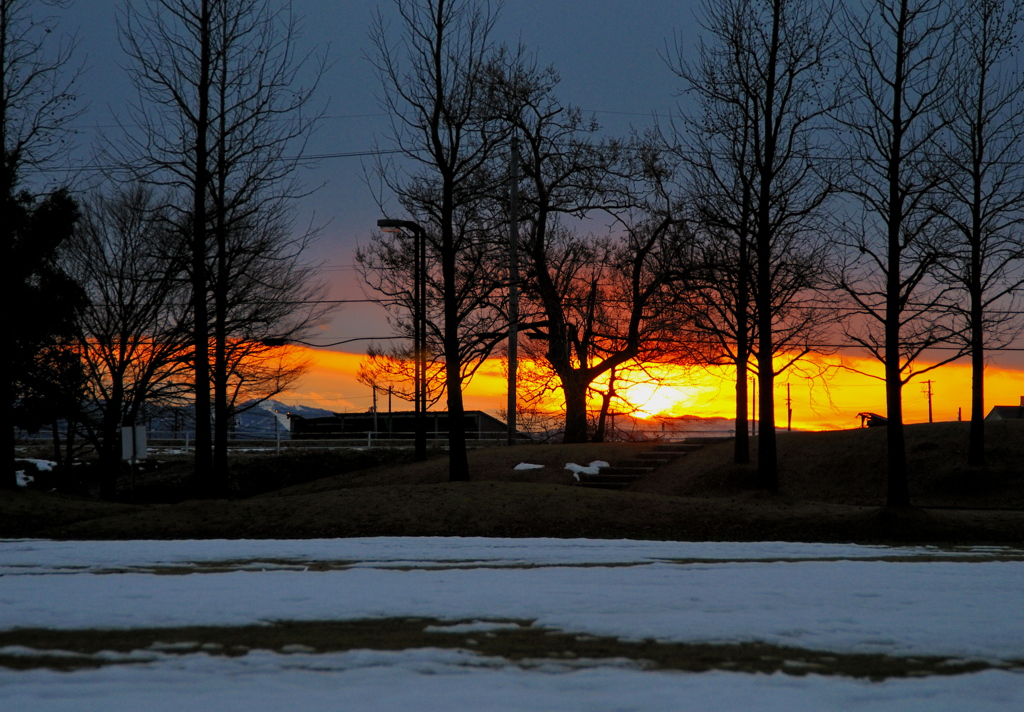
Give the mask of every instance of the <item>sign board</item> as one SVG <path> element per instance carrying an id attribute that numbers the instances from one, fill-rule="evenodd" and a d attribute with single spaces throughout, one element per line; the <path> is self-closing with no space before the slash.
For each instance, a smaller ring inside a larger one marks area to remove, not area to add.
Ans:
<path id="1" fill-rule="evenodd" d="M 121 427 L 122 443 L 122 459 L 127 460 L 138 460 L 147 458 L 147 434 L 145 425 L 125 425 Z"/>

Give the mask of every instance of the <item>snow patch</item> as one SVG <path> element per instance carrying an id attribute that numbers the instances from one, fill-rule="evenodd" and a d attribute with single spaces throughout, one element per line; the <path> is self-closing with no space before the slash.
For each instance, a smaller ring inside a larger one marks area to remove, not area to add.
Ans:
<path id="1" fill-rule="evenodd" d="M 584 466 L 574 463 L 566 463 L 564 469 L 569 470 L 574 476 L 577 481 L 579 481 L 579 475 L 595 475 L 599 474 L 601 468 L 609 467 L 609 463 L 600 460 L 596 460 Z"/>

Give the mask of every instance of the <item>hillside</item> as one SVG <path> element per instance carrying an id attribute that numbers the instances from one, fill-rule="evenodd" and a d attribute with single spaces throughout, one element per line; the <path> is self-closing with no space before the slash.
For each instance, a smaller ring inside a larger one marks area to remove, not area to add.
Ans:
<path id="1" fill-rule="evenodd" d="M 989 428 L 989 470 L 983 477 L 962 466 L 967 424 L 948 423 L 907 427 L 912 499 L 919 509 L 896 513 L 881 509 L 884 489 L 884 432 L 873 430 L 785 434 L 780 437 L 780 492 L 771 494 L 751 488 L 752 467 L 731 465 L 731 443 L 715 444 L 677 460 L 620 492 L 573 487 L 564 463 L 627 459 L 651 445 L 633 443 L 535 446 L 484 449 L 470 452 L 471 483 L 448 483 L 443 454 L 425 463 L 384 464 L 330 476 L 246 498 L 139 505 L 103 501 L 25 490 L 0 499 L 0 536 L 75 538 L 283 538 L 395 535 L 532 536 L 660 539 L 851 541 L 952 544 L 981 543 L 1024 544 L 1024 423 L 1003 422 Z M 344 455 L 311 454 L 253 458 L 247 466 L 263 470 L 315 467 L 320 474 L 350 469 Z M 542 464 L 545 468 L 522 471 L 512 469 L 519 462 Z M 239 462 L 234 476 L 245 477 L 247 463 Z"/>

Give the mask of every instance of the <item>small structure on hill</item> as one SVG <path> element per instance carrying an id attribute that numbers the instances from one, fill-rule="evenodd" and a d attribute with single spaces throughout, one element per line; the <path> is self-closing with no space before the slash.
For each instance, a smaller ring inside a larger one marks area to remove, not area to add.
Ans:
<path id="1" fill-rule="evenodd" d="M 857 414 L 861 421 L 861 427 L 879 427 L 887 425 L 887 417 L 875 413 L 867 412 L 862 412 Z"/>
<path id="2" fill-rule="evenodd" d="M 1021 396 L 1021 401 L 1019 405 L 1008 405 L 1004 406 L 1000 405 L 994 406 L 986 417 L 986 420 L 999 420 L 1024 419 L 1024 396 Z"/>

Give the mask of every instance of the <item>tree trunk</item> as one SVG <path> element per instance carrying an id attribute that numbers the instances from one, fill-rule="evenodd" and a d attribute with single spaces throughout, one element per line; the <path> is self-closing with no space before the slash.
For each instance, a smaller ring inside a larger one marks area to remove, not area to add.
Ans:
<path id="1" fill-rule="evenodd" d="M 887 492 L 886 503 L 887 507 L 904 508 L 910 506 L 906 464 L 906 458 L 901 393 L 902 385 L 899 380 L 898 365 L 893 369 L 888 362 L 886 368 L 887 375 L 886 384 L 887 418 Z M 890 376 L 889 371 L 898 371 L 895 375 Z"/>
<path id="2" fill-rule="evenodd" d="M 749 292 L 750 270 L 748 237 L 745 226 L 739 233 L 739 260 L 737 282 L 736 327 L 736 413 L 734 451 L 734 463 L 739 464 L 746 464 L 750 462 L 748 413 L 749 409 L 747 384 L 748 360 L 750 355 L 749 314 Z M 750 204 L 749 189 L 745 181 L 743 205 L 745 212 Z M 746 226 L 746 217 L 742 220 Z"/>
<path id="3" fill-rule="evenodd" d="M 746 464 L 750 463 L 749 444 L 749 437 L 747 373 L 748 373 L 746 361 L 737 359 L 735 388 L 736 398 L 735 436 L 734 447 L 734 464 Z"/>
<path id="4" fill-rule="evenodd" d="M 900 298 L 899 267 L 900 263 L 898 243 L 899 239 L 898 222 L 890 226 L 889 257 L 889 278 L 888 282 L 885 329 L 885 374 L 887 413 L 887 486 L 886 507 L 909 508 L 909 498 L 902 405 L 902 375 L 900 371 Z"/>
<path id="5" fill-rule="evenodd" d="M 774 405 L 773 324 L 772 254 L 774 238 L 770 209 L 776 158 L 775 91 L 780 39 L 781 3 L 777 0 L 773 6 L 772 36 L 766 73 L 767 81 L 764 103 L 764 152 L 759 170 L 758 222 L 757 237 L 757 293 L 755 297 L 757 308 L 758 332 L 758 364 L 760 421 L 758 431 L 758 478 L 761 486 L 772 491 L 778 490 L 777 454 Z"/>
<path id="6" fill-rule="evenodd" d="M 52 438 L 53 454 L 55 461 L 55 469 L 61 469 L 64 464 L 58 421 L 54 420 L 51 425 L 51 434 Z"/>
<path id="7" fill-rule="evenodd" d="M 441 225 L 442 235 L 442 268 L 444 312 L 444 341 L 449 430 L 449 482 L 469 481 L 462 383 L 456 275 L 456 255 L 453 230 L 454 211 L 451 182 L 446 179 L 443 200 Z"/>
<path id="8" fill-rule="evenodd" d="M 758 479 L 761 486 L 771 491 L 777 491 L 779 486 L 778 475 L 776 430 L 774 400 L 774 375 L 771 351 L 772 346 L 771 331 L 769 327 L 767 335 L 763 331 L 760 338 L 760 351 L 758 355 L 759 380 L 758 406 L 760 410 L 758 429 Z"/>
<path id="9" fill-rule="evenodd" d="M 214 428 L 212 470 L 210 476 L 210 487 L 216 494 L 223 494 L 227 484 L 227 445 L 230 421 L 228 399 L 228 373 L 226 348 L 227 332 L 227 305 L 229 288 L 226 261 L 226 235 L 224 197 L 226 178 L 224 170 L 223 142 L 218 161 L 218 199 L 216 222 L 216 275 L 213 281 L 214 327 L 213 406 L 213 424 Z"/>
<path id="10" fill-rule="evenodd" d="M 9 405 L 13 404 L 13 386 L 11 378 L 14 371 L 12 366 L 13 360 L 10 354 L 10 349 L 4 349 L 8 353 L 4 356 L 6 368 L 4 378 L 5 400 Z M 12 461 L 17 458 L 16 444 L 13 427 L 3 427 L 5 442 L 4 450 L 12 456 Z M 16 470 L 12 465 L 12 470 L 4 472 L 0 478 L 0 488 L 13 490 L 18 488 Z"/>
<path id="11" fill-rule="evenodd" d="M 903 244 L 900 229 L 905 218 L 900 183 L 900 171 L 903 163 L 902 142 L 904 127 L 902 110 L 905 97 L 905 68 L 904 39 L 907 5 L 905 0 L 901 4 L 895 65 L 896 73 L 892 83 L 892 136 L 888 159 L 888 192 L 886 310 L 884 329 L 885 374 L 887 409 L 887 487 L 886 506 L 897 508 L 909 507 L 909 491 L 907 479 L 906 455 L 902 408 L 902 383 L 900 342 L 902 313 L 902 254 Z"/>
<path id="12" fill-rule="evenodd" d="M 445 363 L 447 383 L 449 466 L 449 482 L 469 481 L 469 472 L 466 445 L 466 434 L 460 365 L 458 358 L 447 358 Z M 446 351 L 457 355 L 459 346 L 457 326 L 453 322 L 446 322 L 445 335 Z M 449 327 L 449 323 L 454 325 Z"/>
<path id="13" fill-rule="evenodd" d="M 587 441 L 587 409 L 586 396 L 587 384 L 584 379 L 577 377 L 573 374 L 562 377 L 562 382 L 565 398 L 566 416 L 563 443 L 582 443 Z"/>
<path id="14" fill-rule="evenodd" d="M 606 424 L 611 402 L 615 395 L 614 385 L 616 376 L 614 367 L 610 371 L 608 388 L 602 398 L 602 402 L 595 431 L 592 440 L 595 443 L 600 443 L 605 441 L 606 431 Z"/>
<path id="15" fill-rule="evenodd" d="M 984 412 L 984 358 L 985 354 L 984 311 L 984 298 L 982 252 L 983 233 L 981 211 L 983 200 L 981 193 L 982 185 L 980 170 L 980 155 L 976 151 L 973 177 L 971 244 L 971 263 L 968 288 L 970 301 L 970 335 L 972 371 L 971 417 L 968 453 L 968 467 L 980 469 L 985 467 L 984 443 L 985 439 Z"/>
<path id="16" fill-rule="evenodd" d="M 197 88 L 199 104 L 195 123 L 196 133 L 194 146 L 195 172 L 193 177 L 192 196 L 191 282 L 194 325 L 193 329 L 195 398 L 194 482 L 198 488 L 208 487 L 212 461 L 209 347 L 209 319 L 207 303 L 208 282 L 206 265 L 207 251 L 207 224 L 206 203 L 209 178 L 208 164 L 209 160 L 208 135 L 210 121 L 211 47 L 211 0 L 202 0 L 199 34 L 200 72 Z"/>
<path id="17" fill-rule="evenodd" d="M 983 326 L 981 321 L 980 299 L 972 303 L 971 343 L 972 347 L 972 395 L 971 416 L 968 455 L 968 463 L 971 468 L 985 468 L 985 462 L 984 383 L 985 355 Z"/>
<path id="18" fill-rule="evenodd" d="M 116 494 L 116 480 L 120 468 L 121 452 L 121 442 L 119 430 L 123 406 L 123 390 L 120 383 L 114 383 L 101 425 L 101 435 L 99 456 L 100 476 L 100 494 L 103 499 L 112 499 Z"/>

